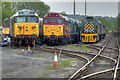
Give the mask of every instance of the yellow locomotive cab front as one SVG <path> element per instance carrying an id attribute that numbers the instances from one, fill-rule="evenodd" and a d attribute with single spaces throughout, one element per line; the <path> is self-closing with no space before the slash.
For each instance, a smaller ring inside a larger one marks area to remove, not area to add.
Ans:
<path id="1" fill-rule="evenodd" d="M 88 34 L 85 33 L 81 33 L 81 38 L 82 42 L 96 42 L 97 40 L 97 33 L 93 33 L 95 34 L 91 33 L 93 34 L 87 33 Z"/>
<path id="2" fill-rule="evenodd" d="M 38 38 L 39 34 L 39 24 L 37 23 L 15 23 L 15 27 L 14 32 L 15 32 L 14 36 L 16 37 L 18 35 L 36 35 Z"/>
<path id="3" fill-rule="evenodd" d="M 9 27 L 3 27 L 3 31 L 2 32 L 3 34 L 7 34 L 8 36 L 9 32 Z"/>
<path id="4" fill-rule="evenodd" d="M 54 35 L 58 36 L 63 35 L 63 25 L 44 25 L 43 28 L 44 32 L 44 36 L 47 35 L 47 36 Z"/>

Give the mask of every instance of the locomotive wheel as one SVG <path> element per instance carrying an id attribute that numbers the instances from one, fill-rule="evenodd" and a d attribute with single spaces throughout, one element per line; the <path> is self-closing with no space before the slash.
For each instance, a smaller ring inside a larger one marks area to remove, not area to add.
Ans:
<path id="1" fill-rule="evenodd" d="M 55 41 L 55 46 L 58 46 L 58 40 Z"/>
<path id="2" fill-rule="evenodd" d="M 61 43 L 62 45 L 67 44 L 68 41 L 67 40 L 65 37 L 63 37 L 61 42 L 63 43 Z"/>
<path id="3" fill-rule="evenodd" d="M 51 44 L 49 40 L 46 41 L 47 46 L 51 46 L 49 45 Z"/>
<path id="4" fill-rule="evenodd" d="M 19 45 L 21 48 L 22 41 L 20 38 Z"/>
<path id="5" fill-rule="evenodd" d="M 10 43 L 13 48 L 14 45 L 14 38 L 11 37 L 11 43 Z"/>

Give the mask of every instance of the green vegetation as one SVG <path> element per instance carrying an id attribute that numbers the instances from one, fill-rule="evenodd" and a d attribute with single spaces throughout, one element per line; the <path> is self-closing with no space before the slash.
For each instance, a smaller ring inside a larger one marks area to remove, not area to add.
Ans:
<path id="1" fill-rule="evenodd" d="M 71 66 L 72 66 L 70 62 L 71 62 L 70 58 L 69 60 L 63 60 L 60 66 L 64 67 Z"/>
<path id="2" fill-rule="evenodd" d="M 114 30 L 116 28 L 114 24 L 114 20 L 109 20 L 102 18 L 98 19 L 106 26 L 106 30 L 109 31 Z"/>
<path id="3" fill-rule="evenodd" d="M 5 18 L 9 18 L 10 17 L 15 13 L 11 7 L 12 3 L 10 2 L 2 2 L 2 22 Z"/>
<path id="4" fill-rule="evenodd" d="M 74 50 L 78 50 L 76 49 L 71 49 Z"/>
<path id="5" fill-rule="evenodd" d="M 48 78 L 45 76 L 41 76 L 39 77 L 32 77 L 35 78 Z"/>
<path id="6" fill-rule="evenodd" d="M 81 45 L 75 46 L 69 45 L 65 48 L 88 48 L 86 47 L 90 45 Z"/>
<path id="7" fill-rule="evenodd" d="M 66 12 L 64 11 L 63 10 L 60 14 L 64 16 L 66 16 Z"/>
<path id="8" fill-rule="evenodd" d="M 66 48 L 73 48 L 72 45 L 68 45 Z"/>
<path id="9" fill-rule="evenodd" d="M 41 17 L 42 17 L 46 14 L 49 13 L 50 7 L 43 2 L 41 1 L 39 2 L 2 2 L 2 22 L 5 18 L 9 18 L 10 17 L 18 11 L 24 9 L 29 9 L 34 11 Z"/>
<path id="10" fill-rule="evenodd" d="M 62 72 L 65 72 L 69 70 L 67 70 L 62 70 Z"/>
<path id="11" fill-rule="evenodd" d="M 106 30 L 110 31 L 113 30 L 118 31 L 120 24 L 120 13 L 115 19 L 109 20 L 101 18 L 100 19 L 101 22 L 106 26 Z"/>
<path id="12" fill-rule="evenodd" d="M 44 58 L 44 56 L 36 56 L 32 54 L 28 55 L 24 55 L 26 56 L 30 56 L 38 58 Z"/>
<path id="13" fill-rule="evenodd" d="M 15 52 L 15 54 L 21 55 L 25 55 L 25 53 L 23 53 Z"/>
<path id="14" fill-rule="evenodd" d="M 37 56 L 32 54 L 28 55 L 25 55 L 26 53 L 15 52 L 15 54 L 27 56 L 30 56 L 38 58 L 44 58 L 44 56 Z"/>
<path id="15" fill-rule="evenodd" d="M 68 59 L 66 60 L 61 60 L 61 64 L 58 66 L 65 67 L 72 66 L 71 61 L 76 61 L 73 59 Z M 61 68 L 59 67 L 52 66 L 48 66 L 43 68 L 44 69 L 55 70 L 59 70 Z M 65 71 L 67 71 L 66 69 Z M 64 70 L 63 69 L 63 71 L 64 71 Z"/>
<path id="16" fill-rule="evenodd" d="M 49 66 L 42 68 L 45 69 L 55 70 L 59 70 L 59 67 Z"/>

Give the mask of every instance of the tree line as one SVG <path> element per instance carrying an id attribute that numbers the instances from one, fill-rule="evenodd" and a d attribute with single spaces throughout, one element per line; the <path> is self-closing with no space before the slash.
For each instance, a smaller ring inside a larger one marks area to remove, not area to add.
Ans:
<path id="1" fill-rule="evenodd" d="M 49 6 L 43 2 L 41 1 L 39 2 L 2 2 L 2 22 L 5 18 L 9 18 L 10 17 L 18 11 L 24 9 L 29 9 L 34 11 L 41 17 L 42 17 L 46 14 L 50 12 L 50 6 Z M 120 13 L 115 19 L 111 20 L 109 20 L 102 18 L 99 20 L 107 27 L 105 28 L 109 31 L 114 30 L 118 30 L 118 26 L 120 26 Z M 60 14 L 64 15 L 65 17 L 66 15 L 65 10 L 64 12 L 63 10 Z"/>
<path id="2" fill-rule="evenodd" d="M 49 13 L 50 7 L 46 4 L 43 2 L 2 2 L 2 22 L 5 18 L 9 18 L 10 17 L 18 11 L 24 9 L 29 9 L 34 11 L 41 17 L 42 17 L 46 14 Z"/>
<path id="3" fill-rule="evenodd" d="M 114 30 L 117 31 L 120 29 L 119 26 L 120 28 L 120 13 L 115 19 L 109 20 L 102 18 L 100 20 L 106 27 L 107 30 L 110 31 Z"/>

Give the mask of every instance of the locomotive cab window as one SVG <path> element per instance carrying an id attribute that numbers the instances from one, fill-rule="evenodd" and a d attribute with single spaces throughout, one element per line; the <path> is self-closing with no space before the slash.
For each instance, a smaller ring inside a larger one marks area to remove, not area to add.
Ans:
<path id="1" fill-rule="evenodd" d="M 56 21 L 56 18 L 50 18 L 49 21 Z"/>
<path id="2" fill-rule="evenodd" d="M 58 18 L 58 20 L 57 18 L 58 24 L 62 24 L 62 19 Z"/>
<path id="3" fill-rule="evenodd" d="M 38 22 L 37 17 L 27 17 L 27 22 L 33 22 L 37 23 Z"/>
<path id="4" fill-rule="evenodd" d="M 45 20 L 44 18 L 44 23 L 47 24 L 48 24 L 49 20 L 47 17 Z"/>
<path id="5" fill-rule="evenodd" d="M 26 22 L 26 17 L 16 17 L 15 20 L 16 23 L 22 22 Z"/>
<path id="6" fill-rule="evenodd" d="M 56 18 L 45 18 L 44 21 L 45 24 L 48 24 L 50 20 L 51 21 L 57 21 Z"/>

